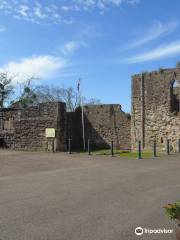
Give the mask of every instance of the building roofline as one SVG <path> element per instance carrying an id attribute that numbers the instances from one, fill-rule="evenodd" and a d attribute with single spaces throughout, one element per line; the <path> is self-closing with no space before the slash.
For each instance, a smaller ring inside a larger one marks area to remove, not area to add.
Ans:
<path id="1" fill-rule="evenodd" d="M 141 76 L 143 73 L 146 74 L 154 74 L 161 71 L 167 72 L 178 71 L 176 70 L 180 71 L 180 68 L 179 67 L 176 67 L 172 68 L 159 68 L 158 70 L 148 71 L 140 72 L 142 73 L 133 74 L 132 77 L 133 78 Z"/>

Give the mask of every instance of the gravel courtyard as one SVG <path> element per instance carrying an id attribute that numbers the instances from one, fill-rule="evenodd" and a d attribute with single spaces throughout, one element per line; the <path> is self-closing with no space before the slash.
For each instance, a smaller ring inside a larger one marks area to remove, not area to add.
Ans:
<path id="1" fill-rule="evenodd" d="M 155 159 L 145 159 L 141 160 L 102 156 L 91 157 L 77 154 L 70 155 L 62 153 L 41 153 L 15 152 L 0 150 L 0 240 L 105 240 L 164 239 L 175 239 L 174 234 L 144 234 L 141 236 L 136 236 L 134 232 L 135 228 L 139 227 L 151 229 L 173 229 L 174 225 L 171 222 L 164 214 L 163 206 L 168 203 L 180 200 L 180 155 L 159 158 Z"/>

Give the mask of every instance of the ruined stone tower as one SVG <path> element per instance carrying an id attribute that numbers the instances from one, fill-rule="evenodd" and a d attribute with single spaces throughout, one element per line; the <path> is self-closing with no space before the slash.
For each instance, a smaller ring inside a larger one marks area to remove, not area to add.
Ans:
<path id="1" fill-rule="evenodd" d="M 158 148 L 165 151 L 166 144 L 166 140 L 169 139 L 170 141 L 170 147 L 172 151 L 176 152 L 178 148 L 178 140 L 180 137 L 180 68 L 174 68 L 172 69 L 161 69 L 158 71 L 156 71 L 135 75 L 132 78 L 132 107 L 131 130 L 131 142 L 132 150 L 137 150 L 138 141 L 141 141 L 144 149 L 152 149 L 152 145 L 154 140 L 156 140 Z"/>

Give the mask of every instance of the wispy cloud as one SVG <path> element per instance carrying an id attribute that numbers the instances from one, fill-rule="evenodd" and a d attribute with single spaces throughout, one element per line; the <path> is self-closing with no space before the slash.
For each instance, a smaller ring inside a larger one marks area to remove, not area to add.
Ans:
<path id="1" fill-rule="evenodd" d="M 1 0 L 0 3 L 0 11 L 14 18 L 19 20 L 23 20 L 38 24 L 42 24 L 47 25 L 52 24 L 63 23 L 68 24 L 72 23 L 72 21 L 71 16 L 63 16 L 61 11 L 60 10 L 60 6 L 58 3 L 57 5 L 53 4 L 41 3 L 42 1 L 41 2 L 37 0 L 28 1 L 20 0 L 17 1 L 13 0 Z"/>
<path id="2" fill-rule="evenodd" d="M 77 6 L 85 10 L 88 10 L 92 8 L 96 8 L 102 10 L 103 10 L 112 6 L 118 7 L 124 3 L 125 4 L 137 4 L 141 1 L 139 0 L 73 0 L 73 1 L 76 5 Z"/>
<path id="3" fill-rule="evenodd" d="M 1 26 L 0 24 L 0 33 L 5 32 L 7 30 L 5 26 Z"/>
<path id="4" fill-rule="evenodd" d="M 178 42 L 173 42 L 169 44 L 165 45 L 161 47 L 156 48 L 152 50 L 135 56 L 128 58 L 124 61 L 125 63 L 130 64 L 144 62 L 160 59 L 169 57 L 175 55 L 180 54 L 180 41 L 176 41 Z"/>
<path id="5" fill-rule="evenodd" d="M 20 20 L 24 20 L 32 22 L 38 24 L 53 24 L 62 23 L 69 24 L 73 23 L 72 12 L 83 11 L 98 9 L 100 12 L 111 7 L 118 7 L 123 4 L 137 4 L 141 0 L 68 0 L 60 1 L 55 3 L 35 0 L 17 0 L 19 1 L 13 0 L 0 0 L 0 11 L 1 11 L 8 15 Z"/>
<path id="6" fill-rule="evenodd" d="M 0 68 L 0 71 L 7 71 L 9 75 L 13 76 L 17 76 L 14 79 L 14 83 L 18 83 L 17 82 L 21 83 L 25 81 L 30 77 L 36 77 L 44 79 L 51 78 L 58 70 L 58 72 L 64 70 L 67 66 L 67 60 L 64 58 L 56 57 L 49 55 L 39 55 L 41 56 L 36 56 L 28 58 L 24 58 L 17 61 L 12 61 L 8 63 Z"/>
<path id="7" fill-rule="evenodd" d="M 133 5 L 136 4 L 140 3 L 141 0 L 127 0 L 128 3 Z"/>
<path id="8" fill-rule="evenodd" d="M 69 41 L 67 42 L 63 45 L 60 47 L 59 48 L 60 51 L 65 55 L 71 55 L 81 47 L 85 47 L 88 45 L 83 41 Z"/>
<path id="9" fill-rule="evenodd" d="M 16 11 L 18 14 L 19 12 L 19 15 L 24 17 L 28 17 L 30 9 L 27 5 L 19 5 L 19 6 Z"/>
<path id="10" fill-rule="evenodd" d="M 160 37 L 170 33 L 175 30 L 178 26 L 179 25 L 178 21 L 170 21 L 172 22 L 165 23 L 159 22 L 155 22 L 143 35 L 142 33 L 142 37 L 129 44 L 129 45 L 126 47 L 130 49 L 139 47 L 147 43 Z"/>

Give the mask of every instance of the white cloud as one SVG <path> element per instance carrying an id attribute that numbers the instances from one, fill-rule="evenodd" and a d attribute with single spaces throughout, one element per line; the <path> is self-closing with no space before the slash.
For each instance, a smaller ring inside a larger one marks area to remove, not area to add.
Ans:
<path id="1" fill-rule="evenodd" d="M 7 30 L 5 26 L 0 26 L 0 33 L 1 33 Z"/>
<path id="2" fill-rule="evenodd" d="M 58 49 L 65 55 L 73 54 L 76 50 L 77 51 L 80 47 L 84 47 L 87 46 L 85 42 L 79 41 L 69 41 L 67 42 L 62 46 Z"/>
<path id="3" fill-rule="evenodd" d="M 133 5 L 136 4 L 140 3 L 140 0 L 127 0 L 128 3 Z"/>
<path id="4" fill-rule="evenodd" d="M 160 22 L 157 22 L 152 25 L 142 36 L 141 38 L 136 40 L 128 45 L 128 47 L 129 49 L 139 47 L 145 44 L 162 36 L 163 35 L 167 34 L 171 32 L 177 28 L 179 24 L 177 21 L 172 21 L 170 22 L 165 24 Z"/>
<path id="5" fill-rule="evenodd" d="M 113 6 L 118 7 L 124 3 L 127 4 L 136 4 L 141 0 L 71 0 L 57 1 L 55 5 L 47 1 L 33 0 L 30 1 L 26 0 L 0 0 L 0 11 L 1 11 L 15 18 L 20 20 L 24 20 L 39 24 L 55 24 L 59 23 L 72 24 L 72 12 L 83 11 L 94 9 L 98 9 L 100 13 L 105 9 Z"/>
<path id="6" fill-rule="evenodd" d="M 48 55 L 40 55 L 42 56 L 37 56 L 29 58 L 25 58 L 21 59 L 18 61 L 12 61 L 5 65 L 0 68 L 0 71 L 6 71 L 12 76 L 16 76 L 14 79 L 14 83 L 20 82 L 20 83 L 25 81 L 30 77 L 36 77 L 44 79 L 47 79 L 53 77 L 56 72 L 64 69 L 67 65 L 67 60 L 62 58 L 52 56 Z"/>
<path id="7" fill-rule="evenodd" d="M 165 45 L 144 53 L 131 57 L 125 60 L 125 63 L 129 64 L 136 63 L 144 62 L 149 61 L 165 58 L 175 55 L 180 54 L 180 41 L 176 41 L 178 42 L 173 42 L 167 45 Z"/>
<path id="8" fill-rule="evenodd" d="M 91 8 L 100 8 L 98 9 L 102 10 L 106 8 L 111 6 L 115 6 L 117 7 L 123 4 L 123 3 L 130 4 L 136 4 L 140 2 L 140 0 L 73 0 L 74 3 L 86 10 L 90 9 Z"/>
<path id="9" fill-rule="evenodd" d="M 40 4 L 40 1 L 36 0 L 29 1 L 21 0 L 15 1 L 17 0 L 0 0 L 0 11 L 15 18 L 19 20 L 23 20 L 38 24 L 56 24 L 61 22 L 62 23 L 68 23 L 72 22 L 71 17 L 63 17 L 60 11 L 60 6 L 47 3 L 45 4 Z"/>
<path id="10" fill-rule="evenodd" d="M 48 18 L 48 15 L 47 15 L 45 10 L 41 5 L 39 2 L 36 2 L 34 9 L 33 7 L 33 12 L 34 16 L 35 16 L 40 19 L 43 19 Z"/>
<path id="11" fill-rule="evenodd" d="M 72 8 L 73 7 L 64 5 L 60 8 L 65 12 L 67 12 L 72 10 Z"/>
<path id="12" fill-rule="evenodd" d="M 30 9 L 27 5 L 20 5 L 18 9 L 17 10 L 17 11 L 20 15 L 24 17 L 28 17 L 28 16 Z"/>

